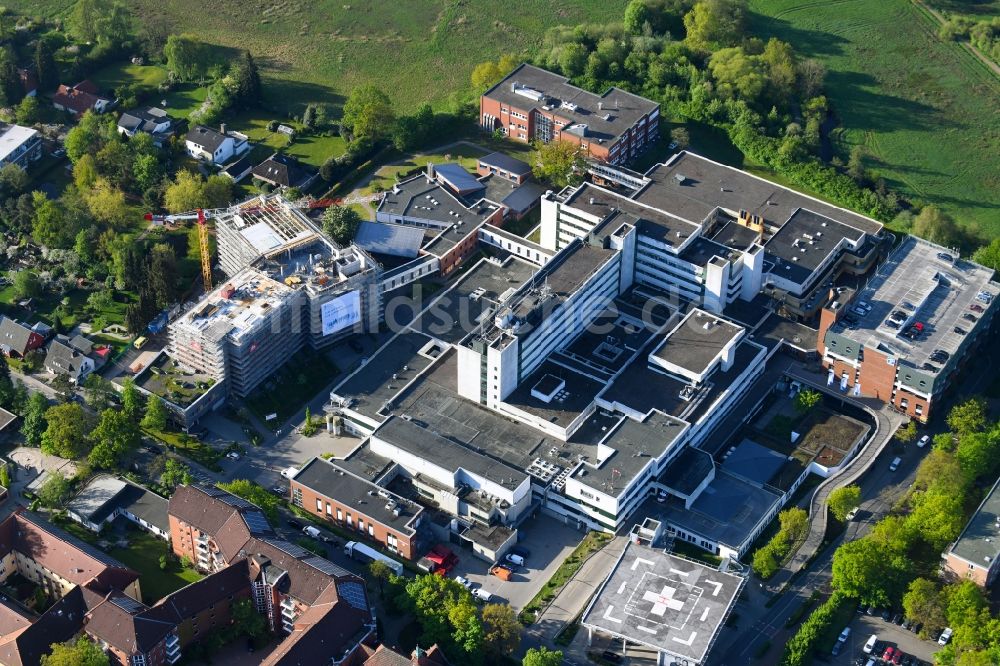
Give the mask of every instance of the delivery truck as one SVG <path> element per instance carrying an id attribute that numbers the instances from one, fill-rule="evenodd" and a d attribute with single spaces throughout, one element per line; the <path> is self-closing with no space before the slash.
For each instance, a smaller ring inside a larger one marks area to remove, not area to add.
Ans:
<path id="1" fill-rule="evenodd" d="M 351 541 L 344 544 L 344 553 L 353 559 L 363 562 L 380 561 L 384 563 L 397 575 L 403 575 L 403 565 L 395 559 L 389 557 L 362 543 Z"/>

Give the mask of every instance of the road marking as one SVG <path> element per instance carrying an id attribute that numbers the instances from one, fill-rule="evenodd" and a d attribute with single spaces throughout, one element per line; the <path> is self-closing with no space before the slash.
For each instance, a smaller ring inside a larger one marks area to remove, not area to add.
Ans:
<path id="1" fill-rule="evenodd" d="M 610 614 L 613 610 L 615 606 L 609 606 L 606 610 L 602 618 L 608 620 L 621 624 L 622 620 L 617 618 L 611 617 Z"/>
<path id="2" fill-rule="evenodd" d="M 653 635 L 657 635 L 657 630 L 641 625 L 637 625 L 637 629 Z"/>
<path id="3" fill-rule="evenodd" d="M 721 590 L 723 586 L 723 584 L 715 581 L 707 580 L 704 583 L 715 586 L 715 590 L 712 594 L 712 596 L 717 596 Z"/>
<path id="4" fill-rule="evenodd" d="M 673 568 L 671 568 L 668 570 L 672 573 L 683 576 L 687 577 L 687 576 L 691 575 L 692 571 L 684 571 Z"/>
<path id="5" fill-rule="evenodd" d="M 619 587 L 617 591 L 617 594 L 621 595 L 627 586 L 627 581 L 623 581 Z"/>
<path id="6" fill-rule="evenodd" d="M 683 645 L 688 646 L 692 645 L 698 633 L 693 631 L 688 639 L 681 639 L 676 637 L 672 637 L 672 640 Z"/>
<path id="7" fill-rule="evenodd" d="M 632 571 L 635 571 L 639 564 L 641 563 L 645 564 L 649 566 L 653 566 L 654 562 L 652 561 L 640 558 L 636 558 L 631 568 Z"/>
<path id="8" fill-rule="evenodd" d="M 707 619 L 710 612 L 710 608 L 706 607 L 704 610 L 700 619 L 700 621 L 705 622 Z"/>

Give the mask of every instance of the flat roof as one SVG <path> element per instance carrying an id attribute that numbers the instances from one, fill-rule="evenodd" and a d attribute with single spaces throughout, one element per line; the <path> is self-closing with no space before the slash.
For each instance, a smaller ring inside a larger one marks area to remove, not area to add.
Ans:
<path id="1" fill-rule="evenodd" d="M 687 151 L 682 151 L 663 164 L 655 165 L 645 174 L 650 182 L 635 195 L 635 200 L 671 213 L 694 223 L 702 223 L 717 207 L 736 215 L 741 210 L 763 217 L 769 225 L 781 226 L 801 207 L 874 235 L 882 231 L 883 225 L 875 220 L 835 206 L 735 168 L 724 165 Z M 684 176 L 684 183 L 678 182 L 677 175 Z"/>
<path id="2" fill-rule="evenodd" d="M 164 531 L 169 531 L 168 514 L 168 500 L 136 484 L 108 475 L 98 475 L 91 479 L 67 505 L 68 509 L 87 520 L 96 524 L 102 523 L 116 510 L 123 509 Z"/>
<path id="3" fill-rule="evenodd" d="M 955 257 L 950 250 L 909 235 L 888 258 L 854 299 L 853 303 L 866 302 L 872 309 L 863 316 L 850 313 L 858 321 L 854 330 L 838 324 L 831 331 L 870 348 L 878 348 L 919 369 L 937 348 L 952 354 L 950 363 L 957 362 L 957 351 L 968 337 L 953 330 L 958 327 L 970 334 L 982 316 L 970 309 L 970 305 L 988 306 L 976 298 L 980 290 L 992 294 L 991 307 L 996 307 L 1000 286 L 992 280 L 993 270 L 966 260 L 946 261 L 943 256 Z M 890 329 L 883 322 L 898 309 L 908 316 L 906 321 L 923 323 L 923 334 L 915 341 L 899 335 L 902 329 Z M 975 317 L 976 321 L 966 320 L 965 314 Z M 914 308 L 906 308 L 906 302 Z"/>
<path id="4" fill-rule="evenodd" d="M 485 187 L 476 177 L 465 169 L 460 164 L 454 163 L 446 163 L 438 165 L 433 165 L 435 172 L 441 181 L 445 183 L 460 196 L 466 196 L 474 192 L 482 191 Z"/>
<path id="5" fill-rule="evenodd" d="M 600 391 L 605 387 L 604 383 L 549 360 L 545 360 L 533 373 L 519 384 L 515 390 L 504 399 L 504 403 L 559 426 L 566 427 L 591 405 Z M 541 384 L 552 379 L 558 380 L 564 386 L 548 402 L 532 394 L 534 389 Z"/>
<path id="6" fill-rule="evenodd" d="M 493 152 L 478 159 L 479 164 L 488 167 L 492 167 L 519 176 L 530 175 L 532 171 L 531 167 L 528 163 L 501 152 Z"/>
<path id="7" fill-rule="evenodd" d="M 575 208 L 604 220 L 608 219 L 616 214 L 630 216 L 630 222 L 638 226 L 643 235 L 655 238 L 668 246 L 679 247 L 691 236 L 700 231 L 700 222 L 695 223 L 677 216 L 667 209 L 652 207 L 641 201 L 636 201 L 588 182 L 585 182 L 566 198 L 564 205 Z"/>
<path id="8" fill-rule="evenodd" d="M 508 489 L 514 489 L 527 479 L 527 475 L 523 470 L 458 443 L 411 419 L 392 416 L 371 435 L 385 441 L 423 459 L 438 465 L 452 472 L 460 468 Z"/>
<path id="9" fill-rule="evenodd" d="M 682 659 L 703 663 L 736 600 L 744 582 L 744 578 L 671 554 L 629 542 L 611 573 L 583 615 L 582 625 L 639 643 Z"/>
<path id="10" fill-rule="evenodd" d="M 9 158 L 11 154 L 21 147 L 26 142 L 39 135 L 38 131 L 32 128 L 16 125 L 9 125 L 2 128 L 0 132 L 0 162 Z"/>
<path id="11" fill-rule="evenodd" d="M 725 348 L 733 343 L 743 335 L 745 329 L 701 309 L 693 309 L 674 329 L 669 332 L 650 355 L 680 367 L 694 374 L 702 374 L 717 360 Z"/>
<path id="12" fill-rule="evenodd" d="M 786 456 L 748 438 L 744 438 L 741 442 L 728 453 L 722 463 L 722 469 L 730 473 L 738 475 L 759 484 L 767 484 L 784 465 L 786 461 Z"/>
<path id="13" fill-rule="evenodd" d="M 126 481 L 107 475 L 99 475 L 90 480 L 67 504 L 67 509 L 88 520 L 89 520 L 126 488 Z"/>
<path id="14" fill-rule="evenodd" d="M 745 251 L 760 241 L 760 234 L 747 227 L 740 224 L 733 218 L 727 216 L 727 221 L 717 228 L 711 236 L 712 240 L 718 243 L 737 250 Z"/>
<path id="15" fill-rule="evenodd" d="M 864 231 L 803 207 L 795 210 L 787 221 L 764 245 L 766 256 L 775 264 L 772 273 L 800 284 L 806 282 L 815 270 L 821 266 L 829 256 L 837 251 L 837 245 L 844 239 L 859 245 L 866 235 Z"/>
<path id="16" fill-rule="evenodd" d="M 994 559 L 1000 555 L 1000 493 L 997 489 L 1000 485 L 1000 480 L 991 489 L 967 524 L 950 550 L 951 553 L 975 565 L 986 569 L 990 568 Z"/>
<path id="17" fill-rule="evenodd" d="M 171 328 L 195 335 L 203 335 L 214 342 L 229 336 L 237 339 L 267 319 L 269 314 L 282 302 L 295 294 L 294 289 L 271 278 L 254 268 L 248 268 L 221 284 L 192 308 L 171 324 Z M 223 291 L 233 291 L 228 298 L 223 296 Z"/>
<path id="18" fill-rule="evenodd" d="M 484 316 L 495 311 L 504 295 L 519 288 L 533 276 L 538 267 L 512 256 L 502 262 L 498 260 L 482 259 L 466 270 L 460 280 L 434 299 L 410 324 L 410 328 L 424 334 L 455 345 L 482 321 Z"/>
<path id="19" fill-rule="evenodd" d="M 521 64 L 500 82 L 484 93 L 484 97 L 526 111 L 534 109 L 550 113 L 566 120 L 568 124 L 562 131 L 568 131 L 574 126 L 587 125 L 587 140 L 613 141 L 630 128 L 641 118 L 660 107 L 658 103 L 613 87 L 599 95 L 582 89 L 570 84 L 567 78 L 529 64 Z"/>
<path id="20" fill-rule="evenodd" d="M 808 352 L 815 352 L 817 348 L 818 330 L 801 323 L 791 321 L 781 317 L 775 313 L 771 313 L 754 331 L 755 339 L 762 344 L 771 346 L 783 341 L 796 349 Z"/>
<path id="21" fill-rule="evenodd" d="M 466 224 L 480 222 L 496 208 L 477 203 L 469 208 L 445 187 L 435 181 L 428 181 L 425 174 L 419 174 L 411 178 L 395 185 L 392 189 L 385 192 L 382 200 L 378 207 L 378 212 L 392 216 L 421 218 L 432 221 L 443 227 L 455 224 Z"/>
<path id="22" fill-rule="evenodd" d="M 676 491 L 689 496 L 693 493 L 715 467 L 714 461 L 709 453 L 689 445 L 683 449 L 666 467 L 661 474 L 659 479 L 663 484 Z"/>
<path id="23" fill-rule="evenodd" d="M 670 495 L 665 504 L 647 501 L 641 510 L 663 521 L 674 524 L 689 532 L 733 548 L 738 548 L 750 537 L 759 523 L 781 499 L 780 495 L 717 466 L 714 478 L 698 496 L 689 509 L 684 507 L 684 501 Z"/>
<path id="24" fill-rule="evenodd" d="M 370 252 L 413 258 L 417 256 L 424 239 L 424 229 L 398 224 L 388 224 L 366 221 L 362 221 L 356 233 L 354 241 L 356 245 Z"/>
<path id="25" fill-rule="evenodd" d="M 338 501 L 345 506 L 354 508 L 386 526 L 412 536 L 415 532 L 411 524 L 421 511 L 421 507 L 357 475 L 338 462 L 326 460 L 316 457 L 311 460 L 295 475 L 293 482 L 305 486 L 322 495 Z M 393 510 L 399 509 L 398 516 Z"/>
<path id="26" fill-rule="evenodd" d="M 735 261 L 740 257 L 741 252 L 699 235 L 680 251 L 680 258 L 692 264 L 699 266 L 704 266 L 715 257 L 720 257 L 729 261 Z"/>

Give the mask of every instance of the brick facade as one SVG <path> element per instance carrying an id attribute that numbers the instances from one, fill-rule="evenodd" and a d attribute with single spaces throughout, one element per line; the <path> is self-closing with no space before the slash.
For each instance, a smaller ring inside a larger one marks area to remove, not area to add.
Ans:
<path id="1" fill-rule="evenodd" d="M 294 494 L 297 488 L 302 494 L 302 508 L 345 529 L 352 529 L 362 533 L 369 539 L 373 539 L 388 549 L 409 560 L 415 559 L 416 555 L 411 536 L 386 526 L 354 507 L 348 506 L 298 483 L 293 479 L 291 483 L 291 490 Z M 395 547 L 389 542 L 389 535 L 395 536 Z M 317 500 L 321 502 L 322 508 L 317 510 Z M 342 518 L 338 520 L 338 510 Z M 363 531 L 359 526 L 363 524 Z M 347 523 L 350 515 L 350 524 Z"/>

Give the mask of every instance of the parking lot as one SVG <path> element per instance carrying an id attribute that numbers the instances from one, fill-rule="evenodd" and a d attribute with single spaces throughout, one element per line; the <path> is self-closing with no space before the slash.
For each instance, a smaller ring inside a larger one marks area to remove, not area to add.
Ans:
<path id="1" fill-rule="evenodd" d="M 863 646 L 872 634 L 876 634 L 883 652 L 886 646 L 891 646 L 918 659 L 920 663 L 933 664 L 933 655 L 940 647 L 937 643 L 921 639 L 915 634 L 891 622 L 887 622 L 877 615 L 857 615 L 850 625 L 851 633 L 846 646 L 837 657 L 832 659 L 831 663 L 841 666 L 851 666 L 859 662 L 864 666 L 871 657 L 876 656 L 874 652 L 870 655 L 864 653 Z"/>
<path id="2" fill-rule="evenodd" d="M 528 522 L 526 527 L 520 529 L 520 539 L 518 544 L 530 550 L 530 556 L 526 558 L 525 566 L 519 568 L 510 581 L 504 581 L 488 573 L 489 564 L 465 549 L 454 549 L 461 560 L 450 575 L 461 575 L 473 582 L 473 589 L 481 587 L 500 600 L 504 600 L 518 612 L 535 596 L 582 539 L 584 534 L 547 515 L 540 515 Z"/>

